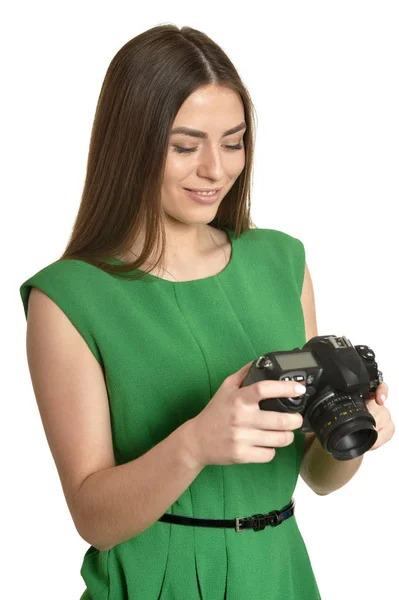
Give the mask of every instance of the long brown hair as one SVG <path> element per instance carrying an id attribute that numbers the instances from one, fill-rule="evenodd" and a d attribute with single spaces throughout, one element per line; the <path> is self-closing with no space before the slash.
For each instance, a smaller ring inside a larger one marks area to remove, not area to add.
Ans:
<path id="1" fill-rule="evenodd" d="M 79 208 L 67 246 L 59 260 L 76 259 L 88 262 L 111 274 L 137 279 L 147 275 L 144 270 L 128 276 L 127 272 L 138 269 L 155 252 L 161 251 L 155 266 L 164 259 L 165 233 L 162 217 L 161 190 L 171 128 L 177 113 L 188 96 L 200 87 L 211 84 L 225 86 L 238 93 L 243 103 L 247 128 L 244 134 L 245 167 L 221 203 L 210 226 L 233 229 L 237 238 L 244 231 L 255 227 L 250 216 L 254 143 L 254 122 L 255 110 L 249 94 L 241 80 L 236 69 L 224 51 L 204 33 L 190 27 L 179 28 L 171 23 L 153 27 L 130 40 L 116 53 L 107 70 L 98 99 L 90 141 L 85 182 Z M 110 264 L 107 258 L 122 256 L 132 248 L 138 235 L 144 231 L 145 237 L 142 253 L 132 263 Z"/>

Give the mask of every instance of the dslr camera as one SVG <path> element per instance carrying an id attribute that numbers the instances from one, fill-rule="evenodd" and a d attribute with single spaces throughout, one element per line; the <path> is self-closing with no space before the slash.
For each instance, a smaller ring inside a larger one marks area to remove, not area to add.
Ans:
<path id="1" fill-rule="evenodd" d="M 281 412 L 299 412 L 303 417 L 303 423 L 300 429 L 303 433 L 314 432 L 325 450 L 339 460 L 350 460 L 363 454 L 373 446 L 378 436 L 375 420 L 364 404 L 370 392 L 374 392 L 383 380 L 382 373 L 378 369 L 373 350 L 369 346 L 361 345 L 353 346 L 349 339 L 343 336 L 326 335 L 311 338 L 302 348 L 295 348 L 290 351 L 278 351 L 264 354 L 254 361 L 240 387 L 246 386 L 262 380 L 294 381 L 299 382 L 306 386 L 306 393 L 298 397 L 264 399 L 259 402 L 260 409 Z"/>

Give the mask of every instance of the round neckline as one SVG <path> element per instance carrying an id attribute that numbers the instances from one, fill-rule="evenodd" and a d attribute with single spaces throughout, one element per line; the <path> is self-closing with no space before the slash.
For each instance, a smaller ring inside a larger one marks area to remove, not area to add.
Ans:
<path id="1" fill-rule="evenodd" d="M 230 241 L 231 249 L 230 259 L 222 271 L 214 275 L 198 279 L 189 280 L 181 281 L 172 281 L 159 277 L 141 269 L 134 269 L 133 273 L 134 272 L 146 273 L 143 279 L 157 281 L 163 284 L 176 285 L 193 284 L 197 284 L 201 282 L 205 282 L 224 277 L 227 272 L 232 269 L 232 264 L 234 256 L 234 247 L 235 235 L 234 237 L 231 228 L 220 228 L 220 230 L 226 232 Z M 115 258 L 112 260 L 118 264 L 127 264 L 119 259 Z"/>

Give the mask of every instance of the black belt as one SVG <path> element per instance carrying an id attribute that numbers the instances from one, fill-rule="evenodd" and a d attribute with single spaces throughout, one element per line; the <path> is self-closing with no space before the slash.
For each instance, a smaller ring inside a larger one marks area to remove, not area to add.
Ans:
<path id="1" fill-rule="evenodd" d="M 263 530 L 268 525 L 274 527 L 279 525 L 294 514 L 295 502 L 293 498 L 290 503 L 281 509 L 265 514 L 256 514 L 250 517 L 244 517 L 224 520 L 218 519 L 205 519 L 190 517 L 185 517 L 167 513 L 158 520 L 170 523 L 195 526 L 212 527 L 234 527 L 237 533 L 251 528 L 255 531 Z"/>

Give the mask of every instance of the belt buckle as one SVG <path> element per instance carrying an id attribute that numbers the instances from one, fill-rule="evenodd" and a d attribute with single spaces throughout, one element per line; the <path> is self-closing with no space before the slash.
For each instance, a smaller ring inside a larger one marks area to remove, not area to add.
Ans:
<path id="1" fill-rule="evenodd" d="M 242 529 L 240 521 L 245 521 L 252 520 L 252 524 L 251 528 L 255 531 L 259 531 L 264 530 L 267 525 L 274 527 L 280 525 L 283 521 L 283 517 L 281 511 L 273 511 L 267 514 L 255 514 L 251 517 L 243 517 L 235 519 L 236 523 L 235 529 L 238 534 L 244 531 L 249 528 Z"/>
<path id="2" fill-rule="evenodd" d="M 236 526 L 235 528 L 237 533 L 242 533 L 245 529 L 249 529 L 251 528 L 255 531 L 259 531 L 264 529 L 268 523 L 268 516 L 261 513 L 257 514 L 251 516 L 253 517 L 246 517 L 236 518 Z M 239 521 L 248 521 L 248 520 L 253 522 L 250 528 L 241 529 L 242 523 Z"/>
<path id="3" fill-rule="evenodd" d="M 237 518 L 235 519 L 236 523 L 235 529 L 237 533 L 240 533 L 244 531 L 244 529 L 240 529 L 241 525 L 240 521 L 247 519 L 244 517 L 240 517 L 242 518 Z"/>

